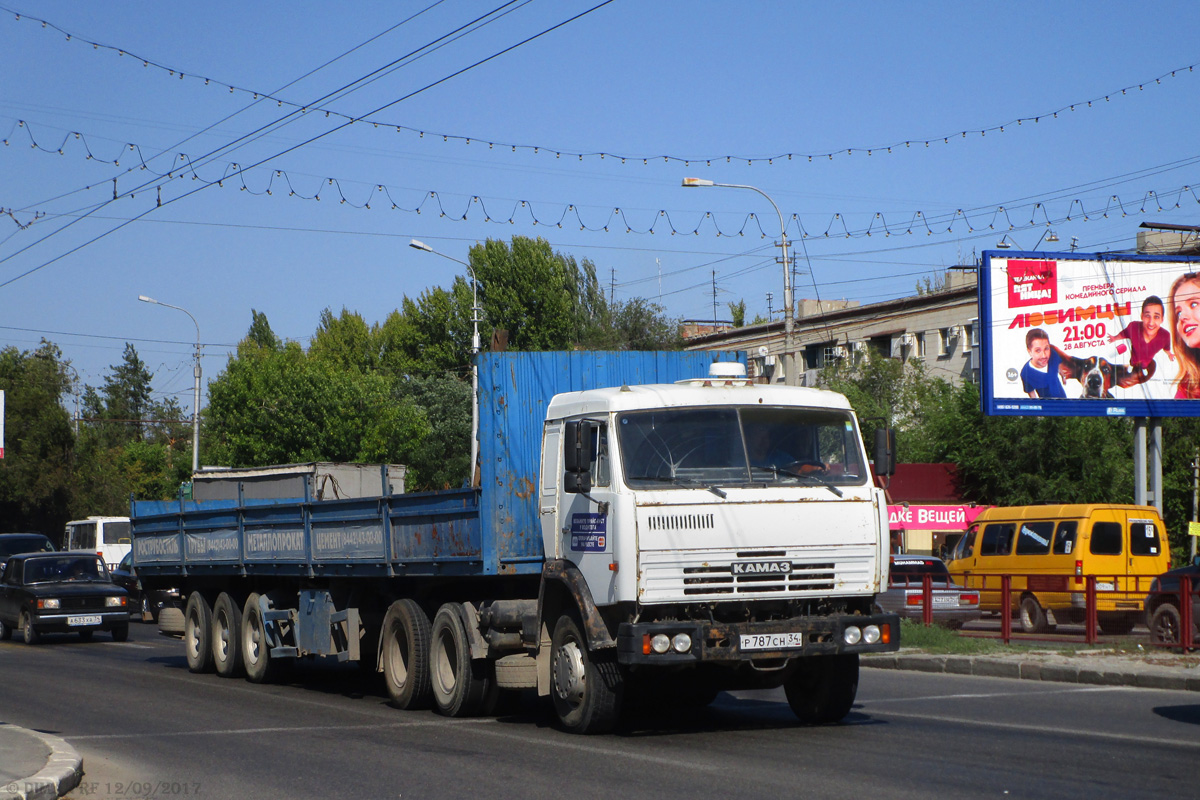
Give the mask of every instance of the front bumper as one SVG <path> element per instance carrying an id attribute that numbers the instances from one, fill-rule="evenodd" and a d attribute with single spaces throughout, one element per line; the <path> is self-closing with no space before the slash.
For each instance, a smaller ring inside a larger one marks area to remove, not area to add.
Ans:
<path id="1" fill-rule="evenodd" d="M 622 623 L 618 628 L 617 657 L 620 664 L 673 665 L 695 663 L 713 663 L 733 665 L 738 663 L 835 654 L 891 652 L 899 649 L 900 628 L 898 615 L 886 614 L 802 617 L 764 622 L 724 623 L 685 621 L 678 622 Z M 743 635 L 762 635 L 800 633 L 800 646 L 774 650 L 756 649 L 743 651 L 741 644 Z M 683 633 L 691 637 L 691 648 L 684 652 L 646 653 L 646 640 L 660 633 L 670 637 Z M 872 625 L 887 633 L 877 642 L 848 644 L 845 635 L 848 628 L 855 627 L 861 631 Z"/>
<path id="2" fill-rule="evenodd" d="M 116 628 L 129 626 L 129 612 L 126 607 L 118 610 L 92 611 L 79 611 L 67 613 L 35 613 L 32 617 L 32 626 L 39 632 L 75 632 L 89 630 L 111 631 Z M 84 617 L 98 617 L 100 622 L 84 624 L 71 624 L 72 619 L 78 621 Z"/>

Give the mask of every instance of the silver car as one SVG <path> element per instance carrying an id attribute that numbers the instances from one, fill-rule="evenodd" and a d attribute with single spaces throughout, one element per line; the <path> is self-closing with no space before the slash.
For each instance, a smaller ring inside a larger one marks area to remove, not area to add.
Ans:
<path id="1" fill-rule="evenodd" d="M 944 563 L 938 557 L 900 554 L 892 554 L 889 589 L 877 596 L 877 604 L 886 612 L 891 612 L 915 621 L 923 620 L 924 596 L 924 579 L 927 574 L 930 578 L 930 596 L 933 622 L 954 629 L 961 628 L 963 624 L 980 618 L 979 591 L 966 589 L 953 583 Z"/>

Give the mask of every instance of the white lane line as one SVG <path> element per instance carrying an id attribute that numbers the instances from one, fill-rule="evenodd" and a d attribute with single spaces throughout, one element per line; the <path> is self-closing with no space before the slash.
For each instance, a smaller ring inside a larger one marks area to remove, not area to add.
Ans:
<path id="1" fill-rule="evenodd" d="M 491 721 L 486 719 L 472 719 L 454 720 L 433 718 L 428 720 L 405 721 L 390 723 L 326 726 L 284 726 L 186 731 L 104 734 L 87 734 L 64 737 L 70 741 L 83 741 L 129 739 L 152 739 L 178 737 L 199 736 L 255 735 L 269 733 L 289 733 L 330 732 L 360 730 L 379 730 L 393 728 L 402 728 L 452 725 L 483 724 Z"/>
<path id="2" fill-rule="evenodd" d="M 978 718 L 965 718 L 937 715 L 883 711 L 879 713 L 880 718 L 895 717 L 965 725 L 969 727 L 1016 731 L 1037 734 L 1057 734 L 1065 737 L 1098 739 L 1143 745 L 1147 743 L 1191 749 L 1200 749 L 1200 742 L 1185 739 L 1153 737 L 1135 734 L 1123 734 L 1073 728 L 1049 727 L 1041 725 L 1036 725 L 991 721 Z"/>
<path id="3" fill-rule="evenodd" d="M 864 706 L 878 704 L 936 701 L 964 699 L 981 699 L 1011 697 L 1025 697 L 1083 693 L 1121 692 L 1145 687 L 1107 686 L 1088 686 L 1057 689 L 1037 690 L 1018 692 L 964 693 L 897 698 L 885 698 L 861 701 Z"/>

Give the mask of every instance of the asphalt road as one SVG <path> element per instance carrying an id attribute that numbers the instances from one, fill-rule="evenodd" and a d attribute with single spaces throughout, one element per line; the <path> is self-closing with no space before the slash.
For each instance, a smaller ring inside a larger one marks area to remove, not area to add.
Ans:
<path id="1" fill-rule="evenodd" d="M 83 756 L 86 775 L 70 798 L 447 798 L 470 797 L 571 798 L 713 797 L 1062 798 L 1192 797 L 1200 794 L 1193 766 L 1200 754 L 1200 703 L 1195 694 L 864 669 L 857 704 L 844 725 L 798 728 L 780 692 L 723 695 L 707 710 L 636 720 L 615 736 L 575 737 L 554 730 L 550 714 L 535 701 L 522 702 L 513 714 L 495 719 L 449 720 L 430 713 L 392 710 L 374 676 L 347 667 L 294 669 L 281 684 L 262 686 L 187 672 L 180 642 L 159 636 L 153 626 L 134 623 L 129 643 L 118 644 L 99 634 L 91 644 L 54 636 L 34 647 L 0 641 L 0 720 L 66 738 Z"/>

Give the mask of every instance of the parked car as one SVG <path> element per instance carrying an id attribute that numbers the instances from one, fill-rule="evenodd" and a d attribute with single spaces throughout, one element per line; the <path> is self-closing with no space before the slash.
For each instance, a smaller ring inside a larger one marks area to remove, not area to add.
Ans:
<path id="1" fill-rule="evenodd" d="M 127 553 L 111 573 L 113 582 L 125 589 L 130 596 L 130 607 L 133 612 L 139 614 L 143 622 L 149 620 L 157 623 L 161 609 L 180 596 L 176 589 L 160 589 L 144 591 L 132 563 L 132 553 Z"/>
<path id="2" fill-rule="evenodd" d="M 46 632 L 76 632 L 87 642 L 97 630 L 110 632 L 115 641 L 126 641 L 129 633 L 129 597 L 125 590 L 113 583 L 103 559 L 94 552 L 69 551 L 65 552 L 16 554 L 10 557 L 0 577 L 0 639 L 10 639 L 14 630 L 21 630 L 25 643 L 34 644 Z"/>
<path id="3" fill-rule="evenodd" d="M 33 552 L 53 552 L 56 548 L 49 538 L 39 533 L 2 533 L 0 537 L 0 570 L 3 570 L 4 564 L 10 556 L 20 553 Z"/>
<path id="4" fill-rule="evenodd" d="M 980 618 L 979 591 L 965 589 L 953 582 L 945 564 L 938 557 L 901 554 L 892 554 L 889 588 L 877 596 L 877 603 L 886 612 L 898 613 L 901 617 L 920 621 L 923 617 L 923 584 L 925 574 L 931 577 L 931 605 L 933 622 L 955 629 L 961 628 L 963 624 Z"/>
<path id="5" fill-rule="evenodd" d="M 1155 578 L 1150 585 L 1150 592 L 1144 600 L 1145 620 L 1150 632 L 1151 641 L 1160 644 L 1173 644 L 1181 642 L 1182 618 L 1180 611 L 1180 578 L 1185 575 L 1191 578 L 1193 595 L 1191 594 L 1193 630 L 1193 642 L 1197 637 L 1197 624 L 1200 619 L 1200 598 L 1196 593 L 1200 588 L 1200 556 L 1196 563 L 1170 570 Z"/>

